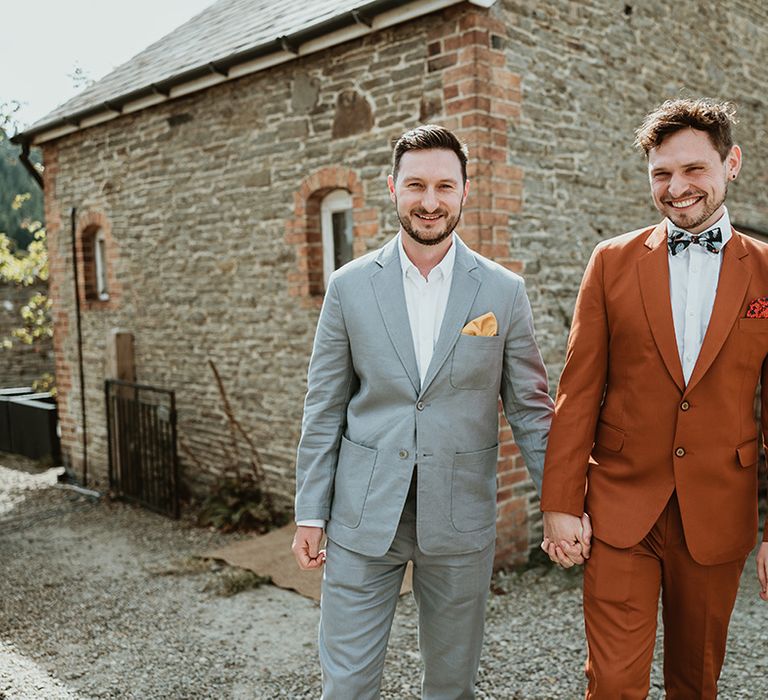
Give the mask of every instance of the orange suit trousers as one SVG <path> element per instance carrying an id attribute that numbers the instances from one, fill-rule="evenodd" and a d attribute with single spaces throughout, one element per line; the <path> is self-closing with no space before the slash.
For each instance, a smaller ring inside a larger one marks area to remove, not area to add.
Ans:
<path id="1" fill-rule="evenodd" d="M 648 535 L 634 547 L 618 549 L 596 539 L 584 572 L 584 609 L 588 656 L 585 669 L 588 681 L 587 700 L 644 700 L 648 694 L 657 622 L 658 604 L 661 593 L 664 632 L 664 677 L 667 700 L 714 700 L 717 696 L 717 682 L 725 655 L 728 627 L 745 558 L 712 566 L 704 566 L 693 560 L 686 545 L 677 497 L 674 493 Z"/>

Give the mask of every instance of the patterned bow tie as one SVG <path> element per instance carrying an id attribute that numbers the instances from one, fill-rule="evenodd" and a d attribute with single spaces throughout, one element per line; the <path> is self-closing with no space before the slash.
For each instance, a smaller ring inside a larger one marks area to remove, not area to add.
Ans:
<path id="1" fill-rule="evenodd" d="M 680 252 L 685 250 L 689 245 L 699 245 L 714 254 L 719 254 L 722 244 L 722 236 L 720 228 L 718 227 L 706 231 L 697 235 L 691 234 L 683 230 L 673 229 L 668 236 L 668 245 L 671 255 L 676 255 Z"/>

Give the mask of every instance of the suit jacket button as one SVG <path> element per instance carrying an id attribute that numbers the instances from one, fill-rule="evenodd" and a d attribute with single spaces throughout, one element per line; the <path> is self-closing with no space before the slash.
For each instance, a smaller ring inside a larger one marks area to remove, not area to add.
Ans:
<path id="1" fill-rule="evenodd" d="M 405 449 L 401 449 L 399 452 L 399 458 L 401 459 L 405 459 L 409 456 L 409 452 Z"/>
<path id="2" fill-rule="evenodd" d="M 689 410 L 690 406 L 690 405 L 688 401 L 683 401 L 680 406 L 681 410 L 685 411 Z"/>
<path id="3" fill-rule="evenodd" d="M 425 406 L 425 405 L 423 401 L 419 401 L 416 405 L 417 410 L 422 411 L 424 410 Z"/>
<path id="4" fill-rule="evenodd" d="M 683 457 L 686 453 L 685 449 L 681 447 L 678 447 L 675 451 L 675 455 L 678 457 Z"/>

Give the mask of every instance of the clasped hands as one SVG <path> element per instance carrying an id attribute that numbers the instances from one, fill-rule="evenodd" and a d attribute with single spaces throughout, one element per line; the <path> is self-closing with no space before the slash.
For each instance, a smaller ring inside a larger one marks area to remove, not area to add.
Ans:
<path id="1" fill-rule="evenodd" d="M 575 565 L 582 565 L 589 557 L 591 548 L 592 528 L 589 516 L 586 512 L 580 517 L 568 513 L 554 512 L 543 512 L 544 537 L 540 548 L 549 556 L 551 561 L 565 568 L 569 568 Z"/>

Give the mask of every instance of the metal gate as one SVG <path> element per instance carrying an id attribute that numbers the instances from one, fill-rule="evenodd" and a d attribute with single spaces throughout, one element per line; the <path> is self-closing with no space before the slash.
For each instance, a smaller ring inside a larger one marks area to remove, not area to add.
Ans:
<path id="1" fill-rule="evenodd" d="M 109 478 L 110 488 L 116 497 L 137 503 L 149 509 L 174 518 L 179 518 L 179 491 L 175 395 L 172 391 L 116 380 L 106 380 L 105 385 L 109 450 Z"/>

